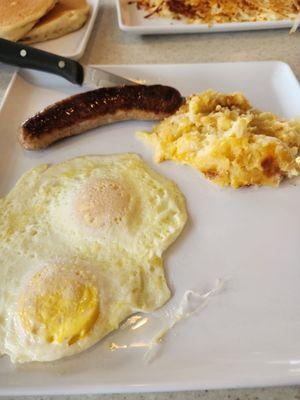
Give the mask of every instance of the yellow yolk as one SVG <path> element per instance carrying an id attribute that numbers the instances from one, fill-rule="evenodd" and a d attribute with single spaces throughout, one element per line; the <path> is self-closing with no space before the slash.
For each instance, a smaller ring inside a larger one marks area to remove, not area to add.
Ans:
<path id="1" fill-rule="evenodd" d="M 99 315 L 99 297 L 97 288 L 88 280 L 83 271 L 69 271 L 58 267 L 54 273 L 47 268 L 38 273 L 33 277 L 20 300 L 20 317 L 22 325 L 26 332 L 35 335 L 42 336 L 50 343 L 54 342 L 59 343 L 66 342 L 70 345 L 83 338 L 87 335 L 94 325 Z"/>
<path id="2" fill-rule="evenodd" d="M 75 205 L 75 208 L 80 219 L 84 224 L 93 228 L 98 228 L 108 226 L 119 223 L 127 213 L 129 208 L 130 196 L 127 190 L 118 182 L 108 179 L 103 180 L 90 183 L 81 191 Z"/>

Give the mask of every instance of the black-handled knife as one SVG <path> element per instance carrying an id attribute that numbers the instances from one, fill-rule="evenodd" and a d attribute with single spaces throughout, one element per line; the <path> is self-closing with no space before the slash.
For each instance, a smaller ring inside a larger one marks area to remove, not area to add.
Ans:
<path id="1" fill-rule="evenodd" d="M 139 82 L 119 76 L 91 66 L 83 66 L 77 61 L 40 50 L 30 46 L 19 43 L 9 41 L 4 39 L 0 39 L 0 62 L 24 68 L 33 69 L 58 75 L 75 84 L 96 87 L 116 85 L 131 85 L 138 84 Z"/>

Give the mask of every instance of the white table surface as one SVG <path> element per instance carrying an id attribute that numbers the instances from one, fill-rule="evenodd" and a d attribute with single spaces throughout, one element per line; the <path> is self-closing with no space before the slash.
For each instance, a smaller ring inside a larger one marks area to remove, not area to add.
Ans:
<path id="1" fill-rule="evenodd" d="M 118 28 L 114 0 L 103 0 L 103 5 L 100 11 L 88 47 L 81 62 L 95 64 L 121 64 L 144 63 L 191 63 L 232 61 L 279 60 L 289 63 L 296 75 L 300 80 L 300 31 L 290 36 L 287 30 L 227 33 L 156 36 L 141 37 L 121 32 Z M 71 400 L 86 400 L 90 398 L 118 400 L 193 400 L 197 399 L 214 400 L 300 400 L 300 387 L 285 387 L 283 388 L 266 388 L 175 393 L 110 395 L 88 396 L 71 396 Z M 0 101 L 4 93 L 14 69 L 0 64 Z M 65 400 L 69 396 L 57 396 L 56 400 Z M 27 400 L 32 399 L 38 400 L 42 397 L 26 397 Z M 52 397 L 43 397 L 44 400 Z"/>

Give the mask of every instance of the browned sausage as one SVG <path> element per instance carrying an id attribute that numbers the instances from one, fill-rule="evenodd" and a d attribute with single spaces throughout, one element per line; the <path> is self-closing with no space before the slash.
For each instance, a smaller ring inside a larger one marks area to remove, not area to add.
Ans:
<path id="1" fill-rule="evenodd" d="M 45 148 L 51 144 L 61 139 L 79 134 L 102 125 L 125 120 L 158 120 L 170 115 L 176 111 L 182 103 L 183 99 L 179 92 L 175 89 L 170 87 L 159 85 L 147 86 L 143 85 L 132 86 L 101 88 L 69 97 L 46 108 L 24 122 L 21 128 L 20 137 L 20 142 L 25 149 L 34 150 Z"/>

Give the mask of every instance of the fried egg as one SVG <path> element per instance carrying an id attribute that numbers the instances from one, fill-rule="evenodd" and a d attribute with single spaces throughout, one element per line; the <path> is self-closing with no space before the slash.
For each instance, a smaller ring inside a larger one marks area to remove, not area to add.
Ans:
<path id="1" fill-rule="evenodd" d="M 26 173 L 6 197 L 0 200 L 0 277 L 1 281 L 0 302 L 0 353 L 9 355 L 13 362 L 49 361 L 72 355 L 90 347 L 118 326 L 126 318 L 137 311 L 150 312 L 160 307 L 170 298 L 170 291 L 165 280 L 162 253 L 181 232 L 187 218 L 184 197 L 174 183 L 151 170 L 138 155 L 131 154 L 79 157 L 53 166 L 41 165 Z"/>
<path id="2" fill-rule="evenodd" d="M 284 120 L 269 112 L 262 112 L 253 108 L 242 93 L 225 94 L 210 90 L 201 93 L 190 96 L 175 114 L 165 119 L 150 132 L 144 132 L 138 133 L 138 137 L 154 148 L 156 161 L 172 160 L 195 167 L 209 179 L 220 186 L 230 186 L 236 188 L 245 186 L 258 185 L 278 186 L 284 177 L 291 178 L 299 175 L 300 133 L 300 122 L 296 120 Z"/>

